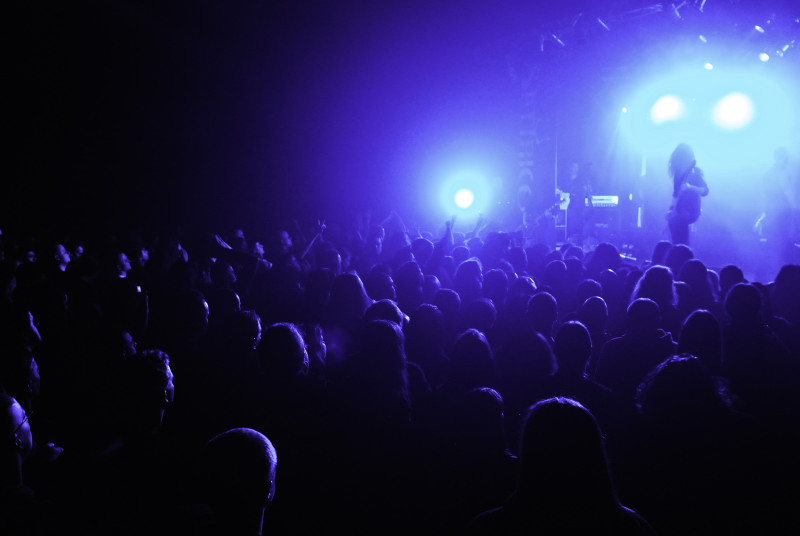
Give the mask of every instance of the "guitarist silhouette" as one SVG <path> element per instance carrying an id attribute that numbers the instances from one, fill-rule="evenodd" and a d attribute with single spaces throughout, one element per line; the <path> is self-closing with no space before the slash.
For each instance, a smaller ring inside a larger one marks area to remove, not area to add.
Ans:
<path id="1" fill-rule="evenodd" d="M 675 148 L 670 157 L 668 168 L 669 173 L 673 180 L 673 190 L 672 201 L 667 215 L 667 219 L 673 244 L 681 244 L 689 245 L 689 226 L 698 220 L 701 213 L 701 197 L 708 195 L 709 191 L 702 170 L 696 166 L 696 162 L 693 151 L 688 144 L 682 143 Z"/>

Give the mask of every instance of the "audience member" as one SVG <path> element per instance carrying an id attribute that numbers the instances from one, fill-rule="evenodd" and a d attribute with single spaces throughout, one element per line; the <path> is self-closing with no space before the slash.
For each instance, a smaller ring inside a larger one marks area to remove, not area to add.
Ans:
<path id="1" fill-rule="evenodd" d="M 795 533 L 800 463 L 794 451 L 800 442 L 800 343 L 796 265 L 786 265 L 771 279 L 746 283 L 742 266 L 726 264 L 716 273 L 688 248 L 657 243 L 651 259 L 638 262 L 608 242 L 586 250 L 568 242 L 555 248 L 478 224 L 471 233 L 454 232 L 451 220 L 438 240 L 423 228 L 410 231 L 395 212 L 378 224 L 366 220 L 352 227 L 331 222 L 323 238 L 321 220 L 308 242 L 297 221 L 272 226 L 283 231 L 255 242 L 242 227 L 224 235 L 168 230 L 146 238 L 140 231 L 93 236 L 0 234 L 0 390 L 10 396 L 2 507 L 9 532 L 155 534 L 231 532 L 321 533 L 338 531 L 465 533 L 476 515 L 502 503 L 506 512 L 481 515 L 470 528 L 524 520 L 532 527 L 597 533 L 593 520 L 614 533 L 650 529 L 626 505 L 643 514 L 657 533 Z M 193 460 L 208 460 L 207 445 L 227 436 L 215 464 L 264 460 L 262 433 L 281 451 L 281 492 L 266 510 L 275 478 L 255 479 L 270 484 L 251 501 L 225 487 L 242 481 L 233 474 L 194 473 Z M 561 427 L 529 423 L 539 431 L 520 438 L 526 410 L 555 395 L 542 411 L 562 420 Z M 574 470 L 591 457 L 596 476 L 582 481 Z M 601 459 L 594 437 L 598 423 L 605 435 Z M 29 415 L 35 428 L 27 449 L 25 436 Z M 604 466 L 617 477 L 609 489 L 602 470 Z M 173 401 L 172 369 L 180 384 Z"/>
<path id="2" fill-rule="evenodd" d="M 520 459 L 521 471 L 516 491 L 512 497 L 501 506 L 478 515 L 470 526 L 469 534 L 518 534 L 521 526 L 530 531 L 545 534 L 577 533 L 588 534 L 654 534 L 653 529 L 641 515 L 622 505 L 618 498 L 605 452 L 602 433 L 593 415 L 578 402 L 565 398 L 551 398 L 540 401 L 531 407 L 524 422 Z"/>
<path id="3" fill-rule="evenodd" d="M 635 390 L 646 374 L 665 359 L 675 353 L 677 346 L 670 333 L 659 328 L 659 307 L 657 303 L 647 298 L 639 298 L 634 300 L 628 308 L 628 328 L 624 335 L 608 340 L 603 347 L 599 355 L 594 380 L 608 387 L 623 400 L 632 402 Z"/>

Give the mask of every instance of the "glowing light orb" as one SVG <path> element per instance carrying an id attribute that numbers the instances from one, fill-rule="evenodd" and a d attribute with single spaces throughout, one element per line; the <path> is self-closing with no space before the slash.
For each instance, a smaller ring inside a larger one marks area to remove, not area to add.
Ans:
<path id="1" fill-rule="evenodd" d="M 732 130 L 739 129 L 750 123 L 754 115 L 754 110 L 752 102 L 749 97 L 742 93 L 730 93 L 718 101 L 713 110 L 712 115 L 714 122 L 718 125 L 726 129 Z"/>
<path id="2" fill-rule="evenodd" d="M 763 52 L 759 54 L 759 58 L 761 62 L 766 62 L 770 60 L 770 55 L 765 52 Z"/>
<path id="3" fill-rule="evenodd" d="M 713 64 L 709 62 L 708 62 L 704 64 L 704 68 L 707 70 L 713 70 L 714 68 Z"/>
<path id="4" fill-rule="evenodd" d="M 651 109 L 651 118 L 654 123 L 661 123 L 677 119 L 683 116 L 685 112 L 685 107 L 682 101 L 678 98 L 672 95 L 667 95 L 658 99 Z"/>
<path id="5" fill-rule="evenodd" d="M 462 189 L 456 192 L 454 199 L 457 206 L 463 209 L 470 207 L 474 201 L 474 195 L 472 191 L 466 189 Z"/>
<path id="6" fill-rule="evenodd" d="M 628 111 L 627 107 L 622 107 L 622 110 L 621 108 L 622 113 L 627 113 Z"/>

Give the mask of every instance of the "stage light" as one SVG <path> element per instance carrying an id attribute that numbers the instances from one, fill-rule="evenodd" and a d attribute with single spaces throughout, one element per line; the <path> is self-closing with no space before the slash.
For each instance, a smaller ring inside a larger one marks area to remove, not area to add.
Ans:
<path id="1" fill-rule="evenodd" d="M 708 42 L 707 38 L 702 34 L 698 37 L 701 42 L 706 43 Z"/>
<path id="2" fill-rule="evenodd" d="M 455 193 L 454 200 L 457 206 L 463 209 L 469 208 L 473 204 L 474 200 L 474 195 L 472 191 L 466 189 L 462 189 Z"/>
<path id="3" fill-rule="evenodd" d="M 441 182 L 439 200 L 444 216 L 457 214 L 462 222 L 481 213 L 485 214 L 489 211 L 495 192 L 498 188 L 488 179 L 486 174 L 480 170 L 467 165 L 463 168 L 454 170 Z"/>
<path id="4" fill-rule="evenodd" d="M 765 33 L 765 29 L 758 25 L 755 25 L 754 28 L 756 31 L 762 34 Z"/>
<path id="5" fill-rule="evenodd" d="M 671 95 L 667 95 L 658 99 L 651 109 L 651 118 L 654 123 L 661 123 L 677 119 L 683 116 L 685 112 L 685 107 L 683 103 L 678 97 Z"/>
<path id="6" fill-rule="evenodd" d="M 763 52 L 759 54 L 759 58 L 761 62 L 767 62 L 770 60 L 770 56 L 765 52 Z"/>
<path id="7" fill-rule="evenodd" d="M 718 125 L 726 129 L 732 130 L 739 129 L 750 123 L 754 115 L 754 111 L 752 102 L 749 97 L 742 93 L 736 92 L 727 95 L 718 101 L 713 110 L 712 115 L 714 122 Z"/>
<path id="8" fill-rule="evenodd" d="M 707 70 L 713 70 L 714 68 L 713 64 L 709 62 L 708 62 L 704 64 L 704 68 Z"/>
<path id="9" fill-rule="evenodd" d="M 622 107 L 622 110 L 621 108 L 622 113 L 627 113 L 628 111 L 627 107 Z"/>

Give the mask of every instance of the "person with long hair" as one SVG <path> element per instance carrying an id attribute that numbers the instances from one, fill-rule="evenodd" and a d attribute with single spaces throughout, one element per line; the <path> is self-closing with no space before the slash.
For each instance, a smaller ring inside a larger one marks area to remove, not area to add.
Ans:
<path id="1" fill-rule="evenodd" d="M 668 172 L 673 181 L 673 189 L 672 200 L 667 215 L 667 219 L 673 244 L 689 244 L 690 225 L 697 221 L 701 213 L 701 198 L 708 195 L 709 189 L 705 181 L 703 171 L 697 167 L 694 153 L 691 147 L 685 143 L 680 143 L 671 154 L 668 166 Z"/>
<path id="2" fill-rule="evenodd" d="M 552 534 L 592 534 L 645 535 L 654 533 L 650 525 L 641 515 L 622 504 L 617 495 L 605 449 L 603 435 L 593 414 L 574 399 L 556 397 L 539 401 L 529 409 L 522 431 L 522 443 L 520 455 L 520 473 L 516 491 L 502 506 L 479 514 L 470 525 L 470 534 L 518 534 L 523 533 Z"/>

